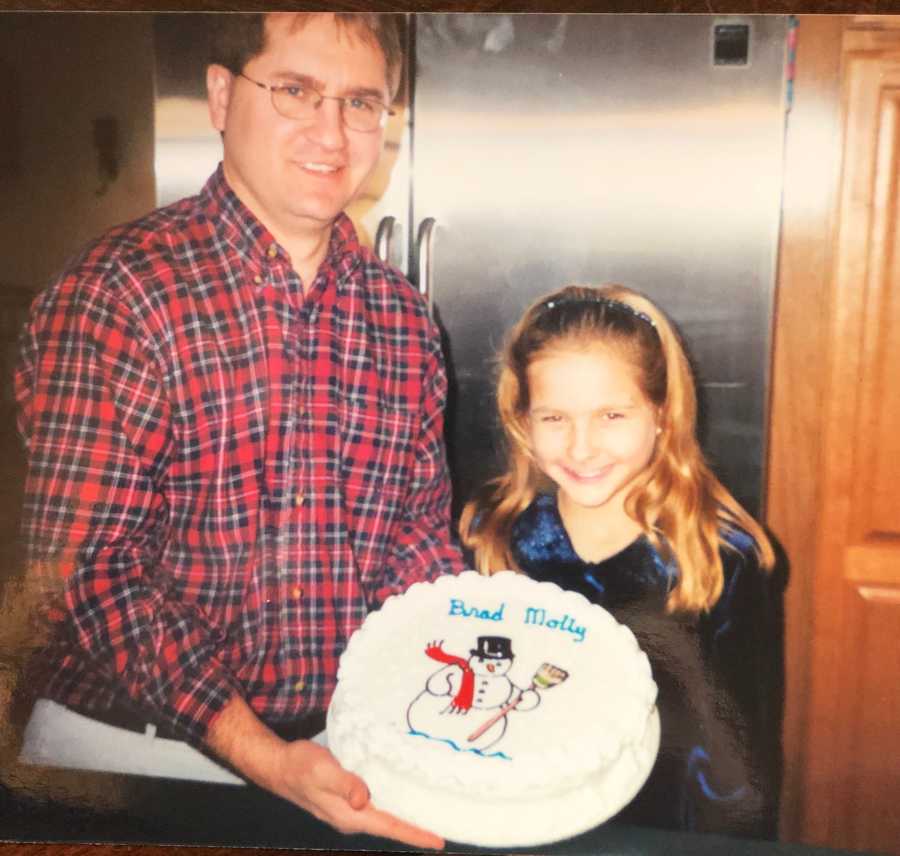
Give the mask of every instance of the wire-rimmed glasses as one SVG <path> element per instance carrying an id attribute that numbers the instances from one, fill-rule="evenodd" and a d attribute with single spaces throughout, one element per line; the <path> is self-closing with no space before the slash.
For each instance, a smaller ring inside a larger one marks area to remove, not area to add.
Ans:
<path id="1" fill-rule="evenodd" d="M 378 99 L 363 95 L 329 96 L 323 94 L 306 84 L 299 82 L 276 85 L 269 85 L 248 77 L 244 72 L 238 72 L 240 76 L 259 87 L 270 92 L 273 107 L 283 117 L 297 121 L 310 122 L 314 120 L 316 111 L 325 99 L 339 101 L 342 120 L 349 129 L 362 132 L 373 132 L 384 125 L 388 116 L 394 115 L 394 111 Z"/>

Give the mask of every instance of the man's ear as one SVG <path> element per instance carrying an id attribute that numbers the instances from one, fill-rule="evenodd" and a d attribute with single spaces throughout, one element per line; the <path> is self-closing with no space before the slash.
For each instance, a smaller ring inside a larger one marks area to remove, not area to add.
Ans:
<path id="1" fill-rule="evenodd" d="M 220 132 L 224 132 L 231 91 L 234 81 L 234 75 L 224 66 L 216 64 L 210 64 L 207 69 L 206 81 L 207 85 L 208 107 L 211 122 L 214 128 Z"/>

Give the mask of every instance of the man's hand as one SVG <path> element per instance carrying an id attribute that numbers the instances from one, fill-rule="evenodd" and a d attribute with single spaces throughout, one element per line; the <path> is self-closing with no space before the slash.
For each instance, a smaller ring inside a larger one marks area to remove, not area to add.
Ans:
<path id="1" fill-rule="evenodd" d="M 274 791 L 344 833 L 365 833 L 397 840 L 417 848 L 442 848 L 445 842 L 436 835 L 412 825 L 374 807 L 370 800 L 368 788 L 360 777 L 344 769 L 327 749 L 311 741 L 297 741 L 287 744 L 282 755 L 280 775 L 281 785 Z"/>
<path id="2" fill-rule="evenodd" d="M 416 848 L 441 849 L 445 843 L 440 837 L 375 808 L 370 799 L 368 788 L 360 777 L 344 769 L 327 749 L 308 740 L 284 741 L 267 728 L 240 697 L 234 696 L 214 721 L 206 738 L 210 748 L 255 783 L 302 808 L 343 833 L 362 833 L 394 839 Z"/>

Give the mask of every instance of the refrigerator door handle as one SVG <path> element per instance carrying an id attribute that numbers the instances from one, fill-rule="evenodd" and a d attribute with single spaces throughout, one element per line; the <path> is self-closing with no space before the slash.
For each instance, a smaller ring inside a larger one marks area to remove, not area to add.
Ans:
<path id="1" fill-rule="evenodd" d="M 415 255 L 418 285 L 418 289 L 427 302 L 429 314 L 432 314 L 433 298 L 432 278 L 433 272 L 433 245 L 436 222 L 435 218 L 429 217 L 422 220 L 418 229 Z"/>
<path id="2" fill-rule="evenodd" d="M 392 216 L 386 216 L 381 219 L 377 228 L 375 239 L 375 252 L 378 258 L 383 262 L 387 264 L 393 264 L 393 250 L 394 232 L 396 224 L 396 218 Z"/>

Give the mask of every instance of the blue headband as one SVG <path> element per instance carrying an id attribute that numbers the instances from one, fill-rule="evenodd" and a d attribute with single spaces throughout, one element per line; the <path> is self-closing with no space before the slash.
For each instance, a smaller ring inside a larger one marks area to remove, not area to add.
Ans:
<path id="1" fill-rule="evenodd" d="M 547 311 L 565 305 L 588 304 L 602 305 L 606 308 L 622 311 L 648 324 L 655 329 L 656 325 L 650 316 L 621 301 L 599 295 L 582 296 L 576 295 L 562 295 L 562 296 L 549 299 L 540 305 L 540 310 Z"/>

